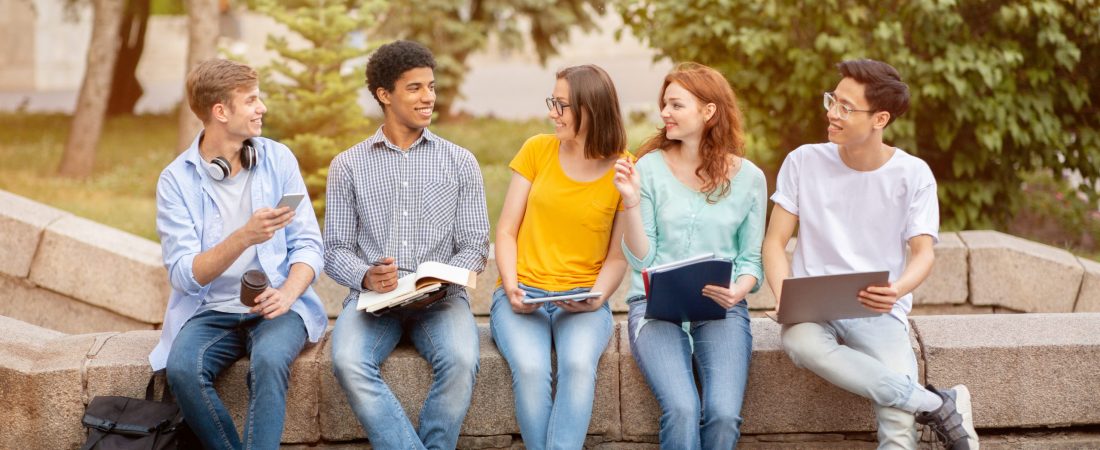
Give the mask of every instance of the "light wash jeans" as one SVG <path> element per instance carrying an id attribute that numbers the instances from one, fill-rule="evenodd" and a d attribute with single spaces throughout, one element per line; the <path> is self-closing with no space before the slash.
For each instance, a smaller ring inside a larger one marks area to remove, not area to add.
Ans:
<path id="1" fill-rule="evenodd" d="M 807 369 L 842 389 L 872 400 L 877 418 L 879 448 L 893 448 L 914 449 L 917 445 L 917 434 L 914 421 L 918 398 L 914 393 L 923 388 L 918 384 L 918 367 L 911 346 L 907 326 L 895 317 L 885 314 L 877 317 L 848 319 L 817 323 L 803 323 L 782 326 L 781 338 L 784 349 L 796 365 Z"/>
<path id="2" fill-rule="evenodd" d="M 690 338 L 680 323 L 658 320 L 645 321 L 644 317 L 647 304 L 644 297 L 634 297 L 629 302 L 628 328 L 632 354 L 661 407 L 659 440 L 661 449 L 733 449 L 739 439 L 742 420 L 740 413 L 747 381 L 752 347 L 752 339 L 746 301 L 742 301 L 728 310 L 725 319 L 689 323 Z"/>
<path id="3" fill-rule="evenodd" d="M 599 310 L 581 313 L 567 312 L 548 302 L 530 314 L 514 313 L 503 288 L 497 288 L 493 295 L 490 321 L 493 339 L 511 368 L 516 415 L 525 447 L 532 450 L 553 449 L 579 449 L 583 447 L 592 412 L 598 362 L 611 337 L 613 325 L 609 306 L 606 302 Z M 588 287 L 559 292 L 548 291 L 519 284 L 530 298 L 588 292 Z M 551 349 L 556 350 L 557 362 L 556 392 L 552 387 Z"/>
<path id="4" fill-rule="evenodd" d="M 379 316 L 356 310 L 356 301 L 348 302 L 338 319 L 332 333 L 333 363 L 335 376 L 342 387 L 355 414 L 365 430 L 374 449 L 455 449 L 460 429 L 470 403 L 479 361 L 479 344 L 477 327 L 464 290 L 420 310 L 409 311 L 401 310 Z M 409 332 L 413 345 L 432 367 L 433 380 L 419 417 L 419 430 L 415 429 L 395 396 L 381 376 L 380 367 L 399 342 L 405 330 Z"/>
<path id="5" fill-rule="evenodd" d="M 291 364 L 303 348 L 307 335 L 303 320 L 296 312 L 290 311 L 270 321 L 257 314 L 224 313 L 211 310 L 196 315 L 187 321 L 174 341 L 167 360 L 167 379 L 186 421 L 207 449 L 279 449 L 286 412 L 286 395 Z M 242 439 L 238 435 L 231 416 L 214 389 L 214 379 L 244 355 L 250 358 L 248 377 L 249 400 Z"/>

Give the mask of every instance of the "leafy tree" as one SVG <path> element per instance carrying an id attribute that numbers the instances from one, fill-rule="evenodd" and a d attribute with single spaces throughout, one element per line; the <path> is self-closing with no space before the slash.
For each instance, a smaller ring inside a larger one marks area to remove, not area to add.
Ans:
<path id="1" fill-rule="evenodd" d="M 363 87 L 364 68 L 361 63 L 352 68 L 352 61 L 364 56 L 376 46 L 372 45 L 357 47 L 349 43 L 349 34 L 372 28 L 375 18 L 385 5 L 383 0 L 265 0 L 257 3 L 258 9 L 303 38 L 308 45 L 302 49 L 292 46 L 284 36 L 270 35 L 266 46 L 282 57 L 263 70 L 262 79 L 266 102 L 270 112 L 265 117 L 265 135 L 279 140 L 295 151 L 318 217 L 324 216 L 324 192 L 328 166 L 334 156 L 362 138 L 370 125 L 358 103 L 358 90 Z"/>
<path id="2" fill-rule="evenodd" d="M 887 140 L 925 159 L 938 177 L 944 224 L 948 229 L 1002 225 L 1018 207 L 1023 177 L 1044 167 L 1058 176 L 1076 171 L 1084 181 L 1078 187 L 1095 209 L 1100 178 L 1100 13 L 1100 0 L 922 0 L 863 2 L 839 0 L 787 2 L 772 0 L 687 0 L 679 3 L 660 0 L 620 0 L 618 7 L 628 29 L 672 60 L 695 60 L 716 67 L 725 74 L 740 97 L 754 144 L 749 154 L 774 171 L 785 154 L 801 144 L 825 140 L 825 124 L 820 95 L 838 82 L 835 63 L 850 58 L 877 58 L 896 66 L 912 89 L 911 110 L 886 130 Z"/>
<path id="3" fill-rule="evenodd" d="M 557 54 L 558 47 L 569 40 L 569 34 L 575 27 L 587 32 L 595 27 L 594 18 L 605 11 L 608 0 L 425 0 L 421 1 L 391 1 L 384 19 L 379 21 L 378 33 L 383 36 L 419 41 L 431 48 L 437 60 L 436 76 L 438 97 L 435 109 L 445 116 L 450 114 L 452 106 L 460 97 L 458 90 L 469 68 L 467 61 L 469 55 L 484 48 L 491 38 L 496 38 L 503 49 L 514 49 L 523 47 L 525 35 L 531 39 L 541 64 Z"/>

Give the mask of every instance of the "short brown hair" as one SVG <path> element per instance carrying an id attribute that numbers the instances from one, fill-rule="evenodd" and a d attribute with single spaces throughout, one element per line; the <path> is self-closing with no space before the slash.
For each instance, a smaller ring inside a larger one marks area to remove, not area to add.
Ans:
<path id="1" fill-rule="evenodd" d="M 587 117 L 588 127 L 585 143 L 584 154 L 586 159 L 603 159 L 617 156 L 626 150 L 627 140 L 621 114 L 616 90 L 610 76 L 602 69 L 595 65 L 584 65 L 568 67 L 557 72 L 556 77 L 564 80 L 569 84 L 570 94 L 570 105 L 577 117 L 574 123 L 574 133 L 579 133 L 582 121 Z"/>
<path id="2" fill-rule="evenodd" d="M 253 88 L 258 85 L 258 75 L 255 69 L 244 64 L 224 59 L 208 59 L 197 64 L 189 73 L 186 80 L 186 92 L 189 105 L 194 114 L 205 124 L 209 121 L 212 107 L 220 103 L 232 108 L 231 102 L 233 91 Z"/>
<path id="3" fill-rule="evenodd" d="M 909 90 L 907 85 L 902 81 L 899 73 L 893 66 L 880 61 L 868 59 L 845 60 L 836 65 L 843 78 L 850 78 L 865 86 L 865 97 L 872 111 L 887 111 L 890 115 L 887 126 L 907 111 L 909 107 Z"/>

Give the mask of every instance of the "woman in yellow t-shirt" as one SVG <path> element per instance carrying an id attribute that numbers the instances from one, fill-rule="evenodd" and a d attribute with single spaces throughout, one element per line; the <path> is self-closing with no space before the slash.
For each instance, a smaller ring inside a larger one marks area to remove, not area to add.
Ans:
<path id="1" fill-rule="evenodd" d="M 627 264 L 619 244 L 622 234 L 617 217 L 622 203 L 612 181 L 616 159 L 630 156 L 625 152 L 626 138 L 615 87 L 606 72 L 593 64 L 559 70 L 552 95 L 546 100 L 555 133 L 530 137 L 511 162 L 512 176 L 497 227 L 495 255 L 501 279 L 492 302 L 491 329 L 495 341 L 511 368 L 517 418 L 525 447 L 534 450 L 549 448 L 582 449 L 591 414 L 597 364 L 611 336 L 613 324 L 607 300 L 621 282 Z M 600 294 L 584 300 L 527 303 L 540 298 L 592 292 Z M 557 355 L 557 391 L 552 390 L 551 355 L 552 345 Z"/>

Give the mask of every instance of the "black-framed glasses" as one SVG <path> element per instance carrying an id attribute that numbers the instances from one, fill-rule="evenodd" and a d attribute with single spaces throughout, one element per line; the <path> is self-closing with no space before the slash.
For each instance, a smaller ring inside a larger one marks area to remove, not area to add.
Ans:
<path id="1" fill-rule="evenodd" d="M 873 113 L 878 111 L 870 110 L 865 110 L 855 109 L 838 101 L 832 92 L 825 92 L 823 98 L 823 105 L 826 111 L 830 112 L 836 109 L 836 113 L 839 119 L 844 120 L 848 120 L 852 112 L 864 112 Z"/>
<path id="2" fill-rule="evenodd" d="M 564 109 L 570 107 L 571 105 L 560 101 L 553 97 L 548 97 L 544 100 L 546 101 L 546 105 L 549 110 L 555 110 L 559 116 L 564 114 Z"/>

